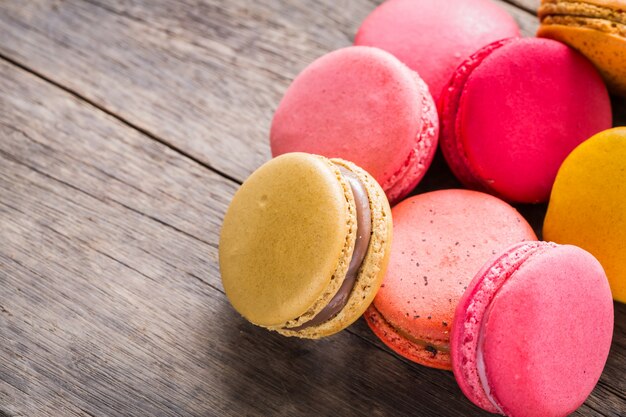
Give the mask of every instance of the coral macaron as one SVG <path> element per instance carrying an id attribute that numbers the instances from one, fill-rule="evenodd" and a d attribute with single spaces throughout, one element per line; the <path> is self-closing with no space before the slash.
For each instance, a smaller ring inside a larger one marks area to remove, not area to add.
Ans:
<path id="1" fill-rule="evenodd" d="M 225 215 L 219 243 L 219 262 L 223 288 L 233 307 L 250 322 L 285 335 L 307 338 L 318 338 L 338 332 L 359 318 L 373 299 L 381 283 L 389 257 L 392 230 L 390 208 L 382 190 L 371 176 L 350 162 L 302 153 L 290 153 L 271 160 L 254 172 L 237 191 Z"/>
<path id="2" fill-rule="evenodd" d="M 369 172 L 381 185 L 392 204 L 410 192 L 423 177 L 433 158 L 437 146 L 438 124 L 436 109 L 427 88 L 418 75 L 389 53 L 375 48 L 365 47 L 348 47 L 330 53 L 319 58 L 302 71 L 288 88 L 275 113 L 272 123 L 270 135 L 271 150 L 274 156 L 289 152 L 306 152 L 349 160 Z"/>
<path id="3" fill-rule="evenodd" d="M 454 318 L 451 342 L 453 371 L 461 389 L 473 403 L 488 411 L 512 417 L 565 417 L 578 408 L 590 394 L 600 377 L 609 353 L 613 330 L 613 305 L 606 276 L 599 262 L 589 253 L 577 247 L 544 242 L 528 242 L 513 246 L 489 261 L 475 277 L 460 301 Z"/>
<path id="4" fill-rule="evenodd" d="M 524 38 L 498 41 L 483 48 L 460 65 L 450 80 L 439 102 L 442 131 L 440 141 L 444 155 L 454 174 L 468 187 L 491 193 L 511 202 L 534 203 L 547 201 L 559 166 L 574 148 L 593 134 L 610 127 L 612 121 L 611 106 L 607 90 L 599 74 L 587 59 L 564 44 L 548 39 Z"/>
<path id="5" fill-rule="evenodd" d="M 389 266 L 382 287 L 365 315 L 368 325 L 383 342 L 397 353 L 417 363 L 437 368 L 450 369 L 449 335 L 456 306 L 465 289 L 477 271 L 494 254 L 516 242 L 537 239 L 530 226 L 515 209 L 501 200 L 487 194 L 466 190 L 442 190 L 418 195 L 405 200 L 391 209 L 394 220 L 394 238 Z"/>
<path id="6" fill-rule="evenodd" d="M 433 96 L 437 101 L 443 87 L 458 65 L 471 54 L 485 45 L 500 39 L 519 36 L 519 29 L 514 19 L 503 9 L 491 0 L 447 0 L 443 1 L 423 0 L 388 0 L 375 9 L 362 23 L 355 38 L 355 45 L 362 45 L 378 47 L 392 53 L 411 68 L 419 73 L 428 86 Z"/>

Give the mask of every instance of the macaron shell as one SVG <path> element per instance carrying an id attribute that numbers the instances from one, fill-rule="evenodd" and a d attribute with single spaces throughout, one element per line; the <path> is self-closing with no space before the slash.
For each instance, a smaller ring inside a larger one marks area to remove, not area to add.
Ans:
<path id="1" fill-rule="evenodd" d="M 562 43 L 546 39 L 525 38 L 503 43 L 488 54 L 474 68 L 463 86 L 457 111 L 453 119 L 442 119 L 444 136 L 441 141 L 457 141 L 465 156 L 462 161 L 470 165 L 472 172 L 481 180 L 483 187 L 509 201 L 534 203 L 547 200 L 558 168 L 570 151 L 592 134 L 611 126 L 611 109 L 608 94 L 600 76 L 586 59 Z M 445 136 L 445 131 L 455 132 L 454 137 Z"/>
<path id="2" fill-rule="evenodd" d="M 439 129 L 437 110 L 434 100 L 428 91 L 428 88 L 424 82 L 418 75 L 414 73 L 414 78 L 422 97 L 422 120 L 421 129 L 418 133 L 413 150 L 403 164 L 382 186 L 390 202 L 394 204 L 399 201 L 414 189 L 419 183 L 424 176 L 431 164 L 437 148 Z"/>
<path id="3" fill-rule="evenodd" d="M 383 284 L 366 316 L 371 328 L 385 343 L 399 354 L 420 363 L 450 370 L 449 356 L 443 348 L 447 347 L 456 304 L 477 270 L 496 252 L 516 242 L 536 239 L 534 232 L 520 214 L 505 202 L 487 194 L 466 190 L 442 190 L 414 196 L 393 207 L 394 231 L 390 263 Z M 407 335 L 424 343 L 418 344 L 405 342 Z M 384 320 L 378 320 L 377 315 L 381 315 Z"/>
<path id="4" fill-rule="evenodd" d="M 434 117 L 429 122 L 438 129 L 436 115 L 424 114 L 424 92 L 416 80 L 416 74 L 389 53 L 375 48 L 363 47 L 348 47 L 330 53 L 319 58 L 301 72 L 288 89 L 280 103 L 273 118 L 270 136 L 272 152 L 274 156 L 288 152 L 299 151 L 350 160 L 370 173 L 383 187 L 387 193 L 406 170 L 407 163 L 411 161 L 418 146 L 418 140 L 424 129 L 424 117 Z M 434 137 L 425 153 L 432 160 L 432 148 L 436 148 L 436 129 Z M 431 161 L 427 158 L 423 161 L 428 165 Z M 402 189 L 400 193 L 411 191 Z M 399 193 L 396 189 L 393 198 Z"/>
<path id="5" fill-rule="evenodd" d="M 476 67 L 495 50 L 507 43 L 512 42 L 514 38 L 508 38 L 491 43 L 473 54 L 458 67 L 446 85 L 438 103 L 439 114 L 441 115 L 441 146 L 442 152 L 448 164 L 456 177 L 467 187 L 475 190 L 487 192 L 491 191 L 476 171 L 467 157 L 464 146 L 457 133 L 457 115 L 466 82 Z"/>
<path id="6" fill-rule="evenodd" d="M 237 191 L 225 216 L 220 238 L 219 258 L 222 281 L 226 294 L 234 308 L 252 323 L 271 328 L 281 328 L 289 321 L 302 316 L 311 317 L 323 308 L 337 291 L 348 267 L 356 237 L 356 218 L 354 200 L 348 184 L 342 177 L 338 168 L 325 158 L 295 152 L 270 161 L 253 173 Z"/>
<path id="7" fill-rule="evenodd" d="M 388 0 L 373 11 L 362 24 L 355 38 L 355 44 L 377 47 L 389 51 L 414 70 L 424 79 L 437 102 L 442 88 L 456 67 L 468 56 L 476 50 L 496 40 L 519 35 L 519 28 L 511 16 L 493 2 L 484 0 L 449 0 L 443 1 L 417 0 Z"/>
<path id="8" fill-rule="evenodd" d="M 350 162 L 338 159 L 332 159 L 333 163 L 344 167 L 356 174 L 367 190 L 370 202 L 370 209 L 372 216 L 372 231 L 369 247 L 356 281 L 354 288 L 344 308 L 333 318 L 322 324 L 294 332 L 287 329 L 278 329 L 279 333 L 289 336 L 296 336 L 314 339 L 334 334 L 356 321 L 364 312 L 371 303 L 380 287 L 389 261 L 392 237 L 392 219 L 389 204 L 381 187 L 368 173 Z"/>
<path id="9" fill-rule="evenodd" d="M 598 69 L 611 91 L 622 96 L 626 97 L 626 41 L 623 37 L 586 28 L 561 25 L 541 25 L 536 36 L 557 40 L 569 45 L 587 57 Z"/>
<path id="10" fill-rule="evenodd" d="M 478 372 L 477 353 L 482 323 L 489 305 L 504 282 L 532 255 L 540 251 L 546 250 L 555 244 L 543 242 L 524 242 L 515 245 L 491 258 L 475 276 L 460 300 L 456 309 L 451 336 L 451 355 L 454 375 L 459 386 L 468 399 L 478 406 L 493 413 L 499 413 L 498 408 L 493 405 L 484 389 Z"/>
<path id="11" fill-rule="evenodd" d="M 568 415 L 583 403 L 598 381 L 607 359 L 611 343 L 613 327 L 613 306 L 607 281 L 601 266 L 590 254 L 579 248 L 571 246 L 560 246 L 530 258 L 505 282 L 492 301 L 484 327 L 483 352 L 487 379 L 494 398 L 508 417 L 538 416 L 553 417 Z"/>
<path id="12" fill-rule="evenodd" d="M 623 241 L 626 234 L 626 161 L 626 128 L 620 127 L 602 132 L 594 136 L 576 148 L 564 162 L 558 173 L 549 203 L 543 230 L 545 238 L 556 242 L 574 244 L 584 248 L 597 257 L 606 271 L 614 297 L 617 301 L 626 302 L 626 246 Z"/>

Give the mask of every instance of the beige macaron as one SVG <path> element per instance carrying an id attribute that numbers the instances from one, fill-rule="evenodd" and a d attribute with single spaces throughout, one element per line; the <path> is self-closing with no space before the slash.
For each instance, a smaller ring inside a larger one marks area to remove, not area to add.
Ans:
<path id="1" fill-rule="evenodd" d="M 227 296 L 234 308 L 250 322 L 285 335 L 306 338 L 319 338 L 333 334 L 347 327 L 360 317 L 373 299 L 381 284 L 389 258 L 392 229 L 390 208 L 384 193 L 376 181 L 366 172 L 350 162 L 303 153 L 289 153 L 269 161 L 253 173 L 235 194 L 225 216 L 220 238 L 219 259 L 222 282 Z"/>

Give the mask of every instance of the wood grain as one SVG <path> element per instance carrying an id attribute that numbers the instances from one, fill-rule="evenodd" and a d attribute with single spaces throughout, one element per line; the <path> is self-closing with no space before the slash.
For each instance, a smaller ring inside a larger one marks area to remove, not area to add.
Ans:
<path id="1" fill-rule="evenodd" d="M 211 167 L 241 181 L 271 156 L 267 139 L 272 114 L 289 83 L 308 63 L 331 50 L 350 45 L 360 22 L 380 1 L 318 0 L 313 8 L 309 3 L 284 0 L 178 1 L 164 0 L 102 1 L 98 0 L 30 1 L 27 8 L 21 0 L 0 1 L 0 54 L 33 70 L 77 93 L 84 98 Z M 501 3 L 519 22 L 525 34 L 535 34 L 536 18 L 506 3 Z"/>
<path id="2" fill-rule="evenodd" d="M 269 157 L 266 137 L 272 112 L 290 80 L 315 57 L 338 47 L 349 45 L 358 23 L 378 2 L 338 0 L 303 3 L 284 0 L 237 0 L 29 1 L 0 1 L 0 416 L 242 416 L 345 415 L 486 416 L 463 398 L 450 373 L 418 366 L 394 355 L 373 336 L 362 321 L 336 336 L 317 342 L 283 338 L 257 328 L 242 320 L 227 303 L 218 277 L 217 246 L 222 215 L 239 182 Z M 626 305 L 616 304 L 616 329 L 611 355 L 599 385 L 576 416 L 626 416 Z M 440 156 L 416 192 L 458 185 Z M 535 16 L 505 3 L 528 36 L 534 33 L 537 24 Z M 539 231 L 545 206 L 523 206 L 519 208 Z M 625 102 L 616 99 L 616 120 L 626 120 Z"/>
<path id="3" fill-rule="evenodd" d="M 511 4 L 517 7 L 530 13 L 535 14 L 541 2 L 541 0 L 504 0 Z"/>
<path id="4" fill-rule="evenodd" d="M 414 413 L 414 396 L 420 395 L 421 415 L 433 415 L 445 404 L 457 414 L 474 414 L 474 408 L 461 397 L 451 375 L 403 362 L 355 331 L 318 342 L 282 338 L 251 326 L 236 315 L 225 300 L 217 277 L 216 250 L 218 226 L 234 185 L 80 101 L 7 64 L 0 64 L 2 108 L 0 123 L 0 222 L 4 236 L 0 243 L 0 340 L 0 387 L 2 410 L 10 416 L 107 415 L 318 415 L 407 414 Z"/>

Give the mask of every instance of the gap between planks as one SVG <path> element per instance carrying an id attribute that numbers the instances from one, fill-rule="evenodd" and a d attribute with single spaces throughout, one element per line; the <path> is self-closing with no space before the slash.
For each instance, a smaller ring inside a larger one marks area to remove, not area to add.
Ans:
<path id="1" fill-rule="evenodd" d="M 166 141 L 129 122 L 122 117 L 114 113 L 86 98 L 80 94 L 62 85 L 40 73 L 25 66 L 1 54 L 0 58 L 10 64 L 58 88 L 98 110 L 116 119 L 128 127 L 133 129 L 152 139 L 209 170 L 241 186 L 241 182 L 197 159 L 183 151 L 171 145 Z M 182 233 L 210 246 L 215 246 L 208 242 L 198 239 L 179 229 L 160 220 L 122 204 L 118 203 L 127 209 L 138 213 L 162 225 L 173 228 L 177 232 Z M 348 327 L 347 332 L 388 355 L 395 357 L 397 356 L 373 341 L 356 332 Z M 60 182 L 64 185 L 86 194 L 91 198 L 98 198 L 65 182 L 49 175 L 31 166 L 26 167 L 52 180 Z M 194 277 L 226 299 L 225 291 L 195 276 Z M 102 254 L 130 269 L 144 275 L 120 261 L 110 256 L 99 252 Z M 400 361 L 412 367 L 416 366 L 415 364 L 399 356 Z M 0 417 L 12 417 L 4 412 L 0 408 Z"/>
<path id="2" fill-rule="evenodd" d="M 209 170 L 241 186 L 242 182 L 228 174 L 217 169 L 195 157 L 189 153 L 173 145 L 165 139 L 133 123 L 122 116 L 93 101 L 76 91 L 59 83 L 38 71 L 23 64 L 1 53 L 0 54 L 0 59 L 58 88 L 83 102 L 115 119 L 126 126 L 136 131 L 176 152 L 184 157 Z"/>

